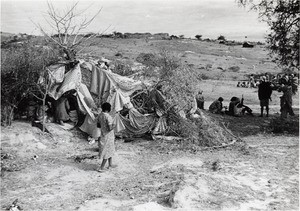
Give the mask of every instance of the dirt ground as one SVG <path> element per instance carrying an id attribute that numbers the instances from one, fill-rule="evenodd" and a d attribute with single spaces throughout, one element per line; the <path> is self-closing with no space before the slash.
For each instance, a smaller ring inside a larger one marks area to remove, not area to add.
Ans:
<path id="1" fill-rule="evenodd" d="M 245 143 L 237 142 L 234 146 L 222 149 L 196 151 L 183 149 L 184 143 L 174 141 L 137 139 L 126 143 L 121 139 L 116 140 L 117 152 L 115 162 L 119 167 L 100 173 L 96 171 L 100 161 L 97 158 L 97 144 L 89 145 L 84 135 L 76 129 L 67 131 L 55 124 L 51 123 L 47 126 L 54 136 L 43 135 L 39 129 L 31 126 L 28 122 L 14 122 L 12 126 L 1 129 L 1 156 L 2 160 L 1 193 L 1 209 L 5 210 L 18 198 L 17 204 L 24 210 L 172 210 L 176 209 L 183 210 L 299 210 L 299 141 L 297 136 L 284 135 L 276 136 L 256 129 L 257 133 L 248 133 L 243 130 L 233 132 L 241 134 Z M 259 121 L 259 117 L 253 117 L 247 124 L 253 127 L 248 130 L 253 130 Z M 222 116 L 223 120 L 235 122 L 226 116 Z"/>

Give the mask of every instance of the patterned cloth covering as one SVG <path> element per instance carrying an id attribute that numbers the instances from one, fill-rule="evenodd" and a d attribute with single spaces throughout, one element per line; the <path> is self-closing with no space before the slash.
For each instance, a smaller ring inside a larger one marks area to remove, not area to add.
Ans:
<path id="1" fill-rule="evenodd" d="M 65 66 L 59 65 L 53 65 L 47 68 L 48 69 L 48 73 L 50 77 L 50 85 L 49 96 L 50 96 L 56 100 L 60 98 L 64 93 L 73 89 L 78 90 L 80 87 L 82 78 L 79 64 L 78 64 L 71 70 L 65 74 Z"/>

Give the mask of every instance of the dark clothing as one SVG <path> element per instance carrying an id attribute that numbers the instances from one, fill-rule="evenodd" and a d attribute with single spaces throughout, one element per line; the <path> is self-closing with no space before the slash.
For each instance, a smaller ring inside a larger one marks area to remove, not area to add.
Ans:
<path id="1" fill-rule="evenodd" d="M 265 82 L 263 81 L 260 85 L 259 83 L 258 90 L 258 94 L 259 100 L 263 100 L 270 99 L 272 93 L 272 89 L 271 84 L 270 82 Z"/>
<path id="2" fill-rule="evenodd" d="M 209 111 L 213 113 L 221 113 L 223 106 L 222 102 L 218 100 L 215 100 L 209 107 Z"/>
<path id="3" fill-rule="evenodd" d="M 196 96 L 196 100 L 197 106 L 199 109 L 204 109 L 204 96 L 202 94 L 198 93 Z"/>
<path id="4" fill-rule="evenodd" d="M 68 99 L 65 97 L 64 96 L 60 97 L 56 102 L 55 111 L 55 119 L 58 121 L 66 121 L 70 119 L 69 114 L 68 115 L 67 110 L 69 110 L 69 106 Z"/>
<path id="5" fill-rule="evenodd" d="M 229 104 L 229 109 L 227 113 L 226 114 L 233 116 L 239 116 L 241 115 L 246 113 L 244 112 L 246 112 L 251 115 L 252 115 L 252 110 L 247 106 L 243 104 L 244 99 L 240 100 L 240 99 L 236 97 L 232 97 L 231 100 L 231 102 Z"/>
<path id="6" fill-rule="evenodd" d="M 286 85 L 279 88 L 278 91 L 282 91 L 283 93 L 283 94 L 280 98 L 281 107 L 280 112 L 281 110 L 281 117 L 286 118 L 287 118 L 287 114 L 294 116 L 295 115 L 292 106 L 292 86 L 291 86 Z"/>

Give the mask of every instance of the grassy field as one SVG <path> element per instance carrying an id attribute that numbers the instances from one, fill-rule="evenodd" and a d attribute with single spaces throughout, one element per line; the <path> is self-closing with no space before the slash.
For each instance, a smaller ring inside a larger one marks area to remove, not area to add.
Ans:
<path id="1" fill-rule="evenodd" d="M 181 63 L 186 64 L 193 68 L 199 75 L 204 75 L 205 80 L 201 81 L 196 89 L 203 89 L 206 101 L 206 109 L 210 103 L 219 97 L 224 97 L 224 104 L 227 105 L 232 97 L 236 96 L 240 98 L 244 95 L 245 104 L 249 105 L 256 111 L 259 106 L 258 94 L 256 88 L 236 88 L 237 81 L 248 79 L 248 75 L 255 74 L 269 73 L 274 74 L 280 73 L 281 69 L 272 61 L 264 45 L 257 45 L 253 48 L 242 48 L 242 45 L 233 46 L 229 46 L 215 42 L 200 41 L 188 39 L 180 40 L 157 40 L 131 39 L 93 38 L 79 56 L 84 58 L 91 56 L 97 58 L 104 57 L 113 61 L 117 60 L 121 60 L 126 63 L 133 64 L 136 62 L 136 58 L 142 53 L 157 54 L 164 50 L 169 52 L 181 61 Z M 270 104 L 272 112 L 279 112 L 280 106 L 280 101 L 279 97 L 283 94 L 274 91 L 272 95 L 272 101 Z M 294 95 L 294 107 L 299 108 L 299 94 Z"/>
<path id="2" fill-rule="evenodd" d="M 258 45 L 253 48 L 242 48 L 242 45 L 233 46 L 229 46 L 215 42 L 208 42 L 189 39 L 177 40 L 155 40 L 129 39 L 94 38 L 81 53 L 81 57 L 91 56 L 107 58 L 111 60 L 122 59 L 130 62 L 134 62 L 140 53 L 148 53 L 157 54 L 163 50 L 170 52 L 184 63 L 195 69 L 200 74 L 205 74 L 208 79 L 228 79 L 239 80 L 246 79 L 248 74 L 273 73 L 278 73 L 281 71 L 272 61 L 263 45 Z M 237 70 L 230 68 L 238 66 Z M 119 54 L 123 56 L 115 56 Z"/>

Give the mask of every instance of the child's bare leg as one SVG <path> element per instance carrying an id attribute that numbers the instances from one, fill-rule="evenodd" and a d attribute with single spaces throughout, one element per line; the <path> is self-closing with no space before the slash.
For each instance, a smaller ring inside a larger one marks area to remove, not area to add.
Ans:
<path id="1" fill-rule="evenodd" d="M 103 159 L 102 164 L 101 162 L 100 170 L 104 170 L 104 169 L 107 159 Z"/>
<path id="2" fill-rule="evenodd" d="M 113 168 L 117 167 L 117 165 L 113 165 L 112 162 L 112 157 L 110 157 L 109 159 L 108 157 L 109 168 Z"/>

